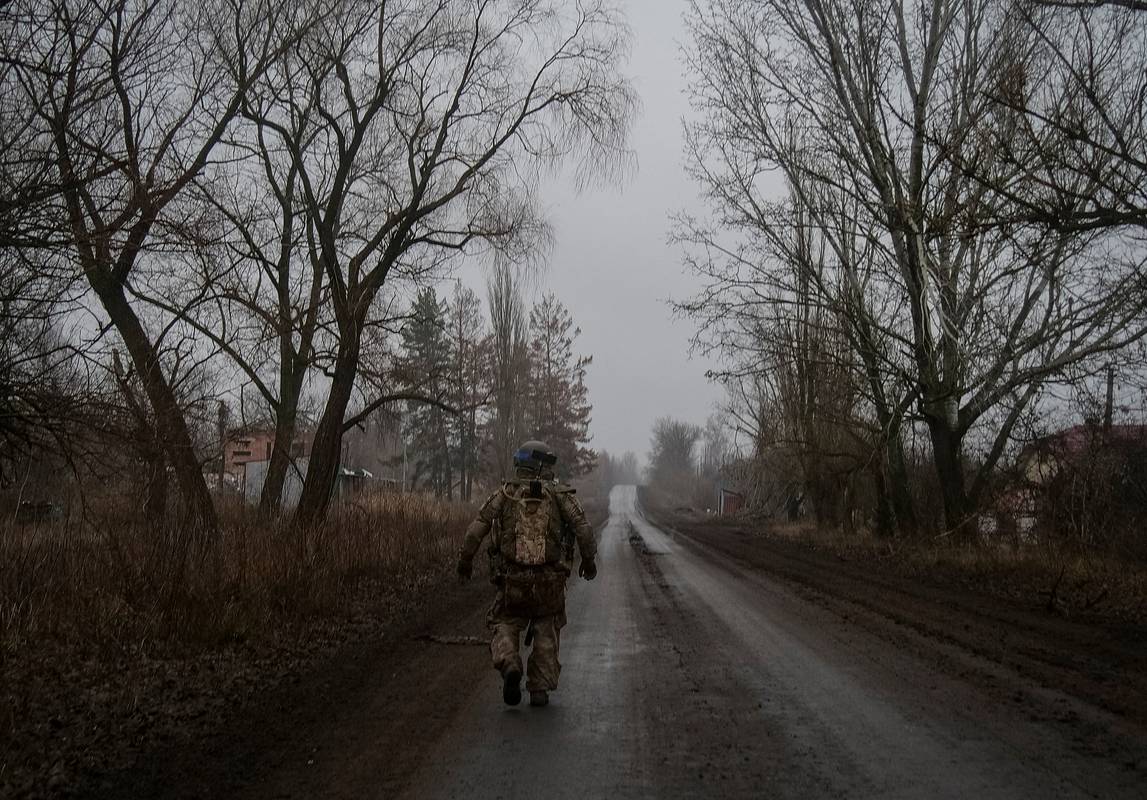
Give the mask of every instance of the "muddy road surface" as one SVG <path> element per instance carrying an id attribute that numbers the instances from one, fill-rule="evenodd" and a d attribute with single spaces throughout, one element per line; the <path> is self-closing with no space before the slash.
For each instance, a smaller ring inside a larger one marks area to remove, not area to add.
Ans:
<path id="1" fill-rule="evenodd" d="M 756 797 L 777 798 L 1147 798 L 1147 737 L 1139 717 L 1072 691 L 1069 671 L 1055 681 L 1035 678 L 1005 658 L 938 634 L 945 624 L 964 626 L 958 611 L 931 610 L 933 630 L 872 611 L 770 570 L 768 558 L 749 560 L 653 522 L 640 510 L 633 486 L 613 490 L 609 521 L 601 532 L 598 580 L 570 582 L 569 624 L 562 634 L 562 683 L 547 708 L 507 707 L 500 702 L 500 679 L 487 663 L 482 616 L 490 588 L 470 585 L 399 646 L 363 654 L 273 702 L 204 753 L 184 753 L 107 791 L 151 796 L 316 797 L 500 798 Z"/>

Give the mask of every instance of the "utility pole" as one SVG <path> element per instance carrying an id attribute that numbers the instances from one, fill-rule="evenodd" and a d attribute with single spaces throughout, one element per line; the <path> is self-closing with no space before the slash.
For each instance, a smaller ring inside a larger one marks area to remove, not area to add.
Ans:
<path id="1" fill-rule="evenodd" d="M 1107 369 L 1107 378 L 1105 407 L 1103 421 L 1103 430 L 1110 433 L 1113 423 L 1114 376 L 1114 367 L 1109 365 Z"/>
<path id="2" fill-rule="evenodd" d="M 402 472 L 402 479 L 401 490 L 404 495 L 407 490 L 407 448 L 406 413 L 405 410 L 401 413 L 400 420 L 400 433 L 402 440 L 403 453 Z"/>
<path id="3" fill-rule="evenodd" d="M 459 435 L 460 474 L 459 479 L 459 499 L 468 500 L 466 487 L 469 455 L 467 448 L 468 431 L 465 430 L 466 423 L 464 413 L 461 409 L 464 403 L 464 366 L 465 348 L 463 322 L 463 303 L 461 282 L 456 277 L 455 302 L 458 317 L 457 344 L 457 394 L 456 399 L 459 410 L 456 415 L 456 422 Z"/>
<path id="4" fill-rule="evenodd" d="M 227 421 L 228 410 L 225 401 L 220 399 L 218 409 L 218 431 L 220 451 L 219 459 L 218 480 L 218 490 L 221 496 L 224 488 L 226 463 Z"/>

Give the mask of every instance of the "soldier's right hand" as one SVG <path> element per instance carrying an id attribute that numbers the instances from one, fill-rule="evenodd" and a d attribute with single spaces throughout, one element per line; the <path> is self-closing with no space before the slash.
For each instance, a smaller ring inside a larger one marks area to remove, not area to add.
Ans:
<path id="1" fill-rule="evenodd" d="M 466 582 L 472 577 L 473 567 L 472 561 L 464 558 L 460 558 L 456 567 L 456 572 L 460 582 Z"/>
<path id="2" fill-rule="evenodd" d="M 583 558 L 580 563 L 578 572 L 580 577 L 588 581 L 592 581 L 596 577 L 597 573 L 596 563 L 594 559 L 585 559 Z"/>

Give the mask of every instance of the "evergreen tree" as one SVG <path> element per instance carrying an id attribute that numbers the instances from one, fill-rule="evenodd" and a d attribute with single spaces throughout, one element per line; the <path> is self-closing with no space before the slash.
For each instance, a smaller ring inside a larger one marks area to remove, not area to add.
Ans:
<path id="1" fill-rule="evenodd" d="M 447 397 L 451 363 L 450 344 L 447 333 L 447 305 L 439 300 L 433 287 L 419 292 L 412 306 L 410 316 L 401 331 L 403 351 L 396 371 L 399 383 L 407 390 L 416 391 L 433 398 Z M 450 441 L 451 415 L 441 408 L 427 403 L 408 403 L 407 430 L 403 433 L 408 442 L 411 470 L 410 487 L 430 489 L 438 496 L 451 496 L 453 482 Z"/>
<path id="2" fill-rule="evenodd" d="M 450 452 L 454 470 L 457 474 L 458 496 L 464 500 L 471 500 L 478 464 L 479 438 L 479 407 L 485 404 L 490 396 L 492 383 L 488 352 L 490 342 L 480 300 L 473 291 L 458 284 L 449 306 L 447 316 L 447 336 L 449 343 L 450 375 L 448 381 L 448 402 L 460 411 L 450 421 Z"/>
<path id="3" fill-rule="evenodd" d="M 529 380 L 526 389 L 528 426 L 532 436 L 546 441 L 558 456 L 558 472 L 565 480 L 585 473 L 593 467 L 596 455 L 588 446 L 590 439 L 589 428 L 592 410 L 585 382 L 586 370 L 593 357 L 574 354 L 574 342 L 580 334 L 567 308 L 552 293 L 546 295 L 531 311 L 529 321 L 528 367 Z"/>

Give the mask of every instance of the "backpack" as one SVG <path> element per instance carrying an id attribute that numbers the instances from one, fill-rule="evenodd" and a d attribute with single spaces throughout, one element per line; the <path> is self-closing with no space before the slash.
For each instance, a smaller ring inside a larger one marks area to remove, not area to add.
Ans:
<path id="1" fill-rule="evenodd" d="M 504 499 L 501 517 L 500 552 L 503 563 L 531 567 L 557 563 L 562 560 L 561 515 L 552 486 L 543 481 L 529 481 L 520 483 L 506 483 L 502 489 Z"/>

